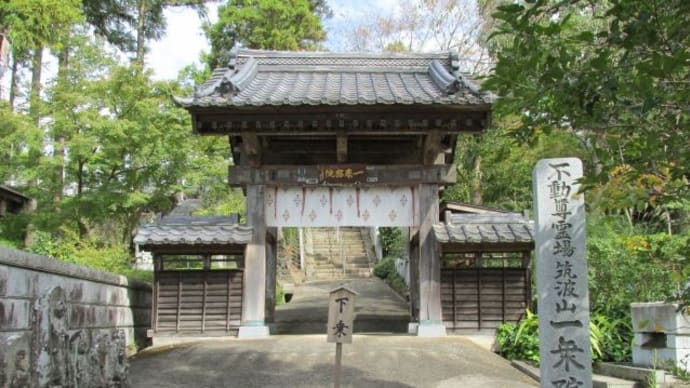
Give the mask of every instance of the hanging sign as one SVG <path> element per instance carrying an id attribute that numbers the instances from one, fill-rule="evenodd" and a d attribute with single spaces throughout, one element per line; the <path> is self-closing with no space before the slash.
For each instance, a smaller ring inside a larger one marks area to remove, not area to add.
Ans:
<path id="1" fill-rule="evenodd" d="M 327 184 L 343 184 L 362 183 L 366 182 L 367 176 L 366 165 L 321 165 L 319 168 L 319 177 L 320 183 Z"/>

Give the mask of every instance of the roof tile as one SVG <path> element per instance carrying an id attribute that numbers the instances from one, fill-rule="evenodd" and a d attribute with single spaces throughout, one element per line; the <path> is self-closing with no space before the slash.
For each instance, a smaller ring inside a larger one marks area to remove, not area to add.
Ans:
<path id="1" fill-rule="evenodd" d="M 453 67 L 453 53 L 419 54 L 345 54 L 238 50 L 228 67 L 215 69 L 210 80 L 196 89 L 193 97 L 176 99 L 183 107 L 228 107 L 282 105 L 344 105 L 441 104 L 482 105 L 491 104 L 495 97 L 490 93 L 480 91 L 473 81 Z M 245 67 L 252 66 L 251 72 Z"/>
<path id="2" fill-rule="evenodd" d="M 532 243 L 534 239 L 534 227 L 532 222 L 517 213 L 496 213 L 494 214 L 453 214 L 447 222 L 433 225 L 434 234 L 440 243 L 469 244 L 481 243 L 486 244 L 519 243 Z"/>

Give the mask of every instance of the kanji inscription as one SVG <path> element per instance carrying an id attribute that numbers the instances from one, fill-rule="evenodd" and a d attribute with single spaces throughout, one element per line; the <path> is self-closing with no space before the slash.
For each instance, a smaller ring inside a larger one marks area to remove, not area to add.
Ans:
<path id="1" fill-rule="evenodd" d="M 327 329 L 327 342 L 334 343 L 352 343 L 353 324 L 355 299 L 356 293 L 346 287 L 342 286 L 331 291 L 329 299 L 329 311 Z"/>
<path id="2" fill-rule="evenodd" d="M 541 387 L 580 387 L 587 388 L 592 387 L 592 375 L 589 339 L 589 310 L 587 280 L 587 268 L 585 252 L 585 214 L 583 195 L 579 193 L 579 180 L 583 174 L 581 161 L 577 157 L 540 160 L 534 170 L 533 179 L 536 217 L 535 234 L 537 285 L 539 318 Z"/>

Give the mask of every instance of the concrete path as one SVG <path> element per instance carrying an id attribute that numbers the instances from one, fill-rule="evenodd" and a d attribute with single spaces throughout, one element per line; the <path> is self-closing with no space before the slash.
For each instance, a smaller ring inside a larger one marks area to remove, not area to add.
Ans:
<path id="1" fill-rule="evenodd" d="M 297 286 L 292 299 L 289 303 L 276 307 L 275 323 L 270 325 L 272 334 L 318 334 L 325 333 L 328 313 L 328 305 L 329 291 L 342 284 L 346 285 L 359 294 L 356 301 L 355 310 L 355 322 L 354 327 L 355 333 L 383 332 L 388 333 L 406 333 L 409 320 L 409 308 L 407 302 L 390 289 L 380 278 L 368 278 L 345 280 L 310 282 Z"/>
<path id="2" fill-rule="evenodd" d="M 335 345 L 326 343 L 325 335 L 276 336 L 260 340 L 245 340 L 229 339 L 195 343 L 164 349 L 153 349 L 142 352 L 131 360 L 131 386 L 142 388 L 171 388 L 184 387 L 207 388 L 236 387 L 331 387 Z M 355 335 L 352 345 L 343 345 L 343 387 L 423 387 L 512 388 L 536 387 L 537 383 L 516 370 L 505 360 L 461 337 L 450 337 L 433 339 L 410 336 L 378 335 Z"/>

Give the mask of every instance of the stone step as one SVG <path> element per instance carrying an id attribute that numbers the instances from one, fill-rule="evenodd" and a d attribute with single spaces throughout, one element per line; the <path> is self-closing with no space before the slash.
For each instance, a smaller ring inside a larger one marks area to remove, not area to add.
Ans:
<path id="1" fill-rule="evenodd" d="M 409 319 L 382 319 L 378 317 L 375 319 L 356 319 L 354 327 L 354 333 L 407 333 Z M 271 334 L 325 334 L 327 330 L 327 322 L 325 321 L 285 321 L 269 323 Z"/>

